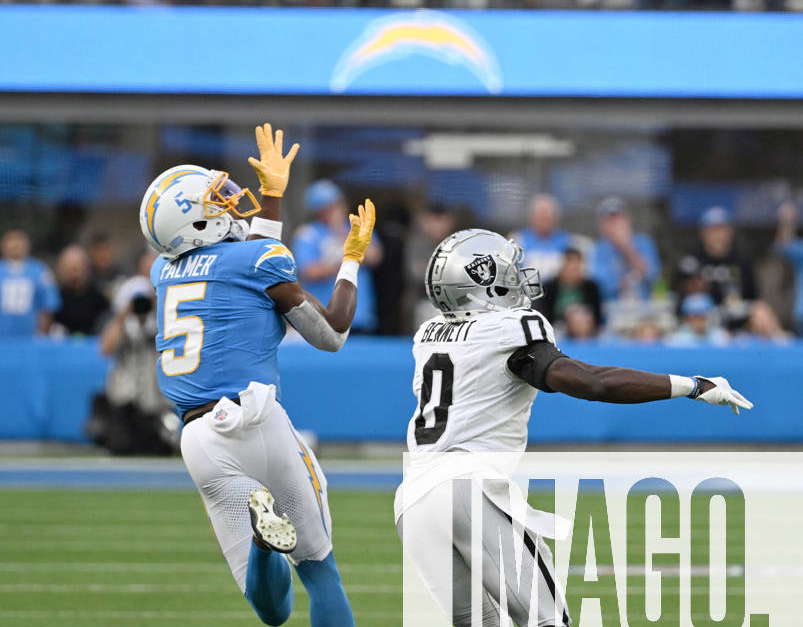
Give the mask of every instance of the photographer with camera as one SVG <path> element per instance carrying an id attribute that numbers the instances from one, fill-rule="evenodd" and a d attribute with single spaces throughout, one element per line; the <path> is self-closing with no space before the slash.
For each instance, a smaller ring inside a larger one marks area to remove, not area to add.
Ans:
<path id="1" fill-rule="evenodd" d="M 105 394 L 98 395 L 94 400 L 93 414 L 87 426 L 88 433 L 95 443 L 115 454 L 169 454 L 174 451 L 178 428 L 178 419 L 170 410 L 169 405 L 159 391 L 153 365 L 157 358 L 154 342 L 157 328 L 155 314 L 155 294 L 148 278 L 149 269 L 155 256 L 148 251 L 139 258 L 138 274 L 121 283 L 114 297 L 114 317 L 105 325 L 100 338 L 100 349 L 103 355 L 110 357 L 114 362 L 107 378 Z"/>

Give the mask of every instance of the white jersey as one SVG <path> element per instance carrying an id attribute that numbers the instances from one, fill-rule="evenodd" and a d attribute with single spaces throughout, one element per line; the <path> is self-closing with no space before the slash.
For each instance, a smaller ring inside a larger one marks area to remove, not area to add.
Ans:
<path id="1" fill-rule="evenodd" d="M 507 366 L 507 360 L 515 350 L 535 341 L 544 340 L 555 343 L 552 327 L 543 315 L 533 309 L 521 309 L 487 312 L 456 320 L 438 316 L 423 323 L 415 335 L 413 352 L 416 364 L 412 390 L 418 399 L 418 407 L 408 426 L 407 440 L 409 452 L 484 451 L 517 452 L 524 451 L 527 443 L 527 426 L 537 390 L 511 372 Z"/>

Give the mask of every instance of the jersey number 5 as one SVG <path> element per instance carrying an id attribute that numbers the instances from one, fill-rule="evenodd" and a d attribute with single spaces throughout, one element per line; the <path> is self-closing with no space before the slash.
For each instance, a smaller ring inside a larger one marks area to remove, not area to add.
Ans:
<path id="1" fill-rule="evenodd" d="M 435 443 L 443 434 L 447 425 L 449 408 L 452 403 L 454 372 L 453 363 L 448 353 L 433 353 L 425 364 L 422 373 L 423 378 L 420 399 L 419 411 L 415 421 L 415 438 L 418 445 Z M 435 371 L 439 374 L 439 381 L 438 400 L 436 404 L 431 403 L 434 389 Z M 434 419 L 430 417 L 434 415 Z"/>
<path id="2" fill-rule="evenodd" d="M 197 316 L 178 316 L 178 308 L 181 303 L 196 300 L 202 300 L 205 296 L 207 282 L 200 282 L 171 286 L 167 287 L 164 305 L 163 332 L 164 341 L 177 337 L 185 336 L 185 341 L 181 356 L 176 356 L 176 349 L 167 349 L 162 352 L 160 361 L 162 369 L 165 375 L 172 376 L 187 374 L 194 372 L 200 364 L 201 352 L 204 340 L 204 325 L 202 319 Z"/>

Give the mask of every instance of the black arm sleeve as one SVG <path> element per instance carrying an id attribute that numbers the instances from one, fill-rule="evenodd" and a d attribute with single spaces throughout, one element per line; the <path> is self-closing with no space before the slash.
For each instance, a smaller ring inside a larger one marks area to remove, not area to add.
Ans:
<path id="1" fill-rule="evenodd" d="M 535 388 L 548 393 L 555 393 L 546 383 L 546 373 L 549 367 L 555 360 L 566 357 L 559 349 L 548 341 L 540 340 L 518 349 L 510 356 L 507 362 L 508 369 L 514 374 Z"/>

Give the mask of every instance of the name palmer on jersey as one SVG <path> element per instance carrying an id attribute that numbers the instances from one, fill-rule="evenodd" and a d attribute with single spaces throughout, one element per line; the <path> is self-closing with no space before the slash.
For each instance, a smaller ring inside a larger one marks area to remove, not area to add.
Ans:
<path id="1" fill-rule="evenodd" d="M 427 324 L 420 337 L 419 342 L 423 343 L 432 342 L 443 342 L 447 343 L 465 341 L 468 339 L 469 332 L 476 321 L 463 320 L 461 321 L 432 321 Z"/>
<path id="2" fill-rule="evenodd" d="M 210 254 L 201 254 L 182 257 L 174 262 L 165 264 L 160 273 L 160 280 L 178 280 L 186 278 L 193 278 L 207 276 L 218 256 Z"/>

